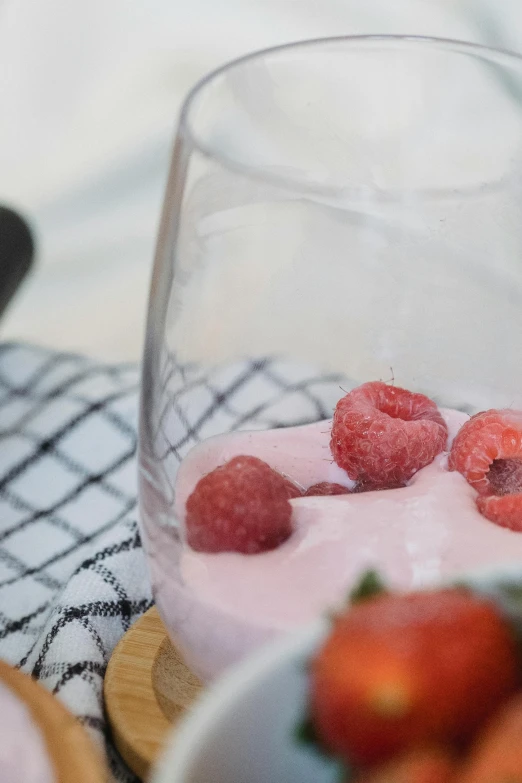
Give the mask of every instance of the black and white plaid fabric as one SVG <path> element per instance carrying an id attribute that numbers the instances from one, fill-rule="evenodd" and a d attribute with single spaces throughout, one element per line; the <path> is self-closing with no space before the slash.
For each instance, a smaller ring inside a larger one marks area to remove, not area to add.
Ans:
<path id="1" fill-rule="evenodd" d="M 0 656 L 37 677 L 71 709 L 100 740 L 107 739 L 102 700 L 103 675 L 113 647 L 128 628 L 152 603 L 136 520 L 136 469 L 135 462 L 138 371 L 136 366 L 105 367 L 81 357 L 55 353 L 37 348 L 10 344 L 0 346 Z M 116 780 L 133 781 L 108 742 L 109 759 Z"/>
<path id="2" fill-rule="evenodd" d="M 114 646 L 126 630 L 153 603 L 137 525 L 135 449 L 139 374 L 137 366 L 105 366 L 81 357 L 23 345 L 0 345 L 0 656 L 37 677 L 71 709 L 99 740 L 105 742 L 115 781 L 135 781 L 112 747 L 103 712 L 102 685 L 105 669 Z M 312 370 L 290 368 L 269 360 L 232 366 L 209 375 L 192 366 L 181 368 L 170 362 L 171 388 L 179 390 L 166 398 L 168 411 L 161 418 L 166 440 L 172 425 L 182 440 L 166 450 L 173 465 L 162 464 L 174 472 L 187 449 L 203 438 L 224 430 L 259 428 L 315 421 L 328 415 L 340 394 L 338 376 L 318 376 Z"/>

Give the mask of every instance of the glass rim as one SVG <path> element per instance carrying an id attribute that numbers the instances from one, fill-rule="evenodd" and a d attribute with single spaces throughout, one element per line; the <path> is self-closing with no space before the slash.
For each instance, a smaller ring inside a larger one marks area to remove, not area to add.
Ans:
<path id="1" fill-rule="evenodd" d="M 511 50 L 455 39 L 442 37 L 399 34 L 366 34 L 331 36 L 300 40 L 255 50 L 228 61 L 209 72 L 195 83 L 185 96 L 179 114 L 176 139 L 190 144 L 192 150 L 199 152 L 204 158 L 218 162 L 225 170 L 252 180 L 272 185 L 286 190 L 325 196 L 368 193 L 368 186 L 348 186 L 341 187 L 281 174 L 236 160 L 218 148 L 203 141 L 194 128 L 190 115 L 196 101 L 212 83 L 223 75 L 250 62 L 288 51 L 308 48 L 312 50 L 323 45 L 358 44 L 372 46 L 380 44 L 405 47 L 448 52 L 455 54 L 465 54 L 489 61 L 518 67 L 522 74 L 522 54 Z M 496 182 L 460 189 L 421 189 L 425 195 L 454 196 L 464 192 L 481 193 L 495 189 L 504 178 Z M 372 188 L 379 199 L 393 201 L 402 190 L 383 190 Z"/>

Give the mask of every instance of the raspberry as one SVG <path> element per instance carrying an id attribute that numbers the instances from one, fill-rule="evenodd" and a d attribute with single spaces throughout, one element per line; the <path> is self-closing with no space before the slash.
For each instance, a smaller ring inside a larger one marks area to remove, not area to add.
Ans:
<path id="1" fill-rule="evenodd" d="M 508 409 L 500 410 L 491 409 L 473 416 L 459 431 L 453 443 L 449 458 L 449 468 L 462 474 L 473 488 L 478 491 L 477 506 L 481 514 L 494 523 L 515 530 L 522 531 L 522 412 Z"/>
<path id="2" fill-rule="evenodd" d="M 310 496 L 329 496 L 350 494 L 350 490 L 346 487 L 337 483 L 324 482 L 320 482 L 308 488 L 304 494 L 305 497 Z"/>
<path id="3" fill-rule="evenodd" d="M 283 477 L 285 484 L 287 495 L 288 500 L 299 497 L 303 496 L 303 492 L 300 487 L 299 487 L 291 480 L 285 477 Z"/>
<path id="4" fill-rule="evenodd" d="M 292 532 L 291 516 L 293 511 L 288 500 L 291 482 L 272 469 L 268 464 L 255 457 L 242 455 L 234 458 L 224 465 L 219 467 L 200 479 L 186 503 L 185 525 L 188 544 L 197 551 L 214 552 L 234 551 L 246 554 L 253 554 L 273 549 L 285 541 Z"/>
<path id="5" fill-rule="evenodd" d="M 500 526 L 505 527 L 518 532 L 522 531 L 522 493 L 518 493 L 508 496 L 479 496 L 476 502 L 478 510 L 484 517 Z"/>
<path id="6" fill-rule="evenodd" d="M 359 489 L 385 489 L 403 486 L 419 470 L 432 462 L 436 455 L 445 448 L 447 439 L 447 426 L 435 403 L 425 396 L 379 382 L 371 382 L 354 389 L 338 402 L 334 413 L 330 446 L 335 462 L 360 484 Z"/>

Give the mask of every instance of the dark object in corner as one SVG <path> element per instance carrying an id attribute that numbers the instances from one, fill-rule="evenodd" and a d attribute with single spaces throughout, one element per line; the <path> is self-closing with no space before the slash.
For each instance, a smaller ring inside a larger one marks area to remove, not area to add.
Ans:
<path id="1" fill-rule="evenodd" d="M 0 315 L 1 315 L 31 267 L 34 255 L 34 242 L 30 229 L 24 220 L 14 211 L 5 207 L 0 207 Z"/>

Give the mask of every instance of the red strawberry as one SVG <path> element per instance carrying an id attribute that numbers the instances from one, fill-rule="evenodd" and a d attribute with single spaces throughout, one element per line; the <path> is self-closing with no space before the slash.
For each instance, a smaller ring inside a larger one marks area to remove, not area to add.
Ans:
<path id="1" fill-rule="evenodd" d="M 522 779 L 522 694 L 517 694 L 514 698 L 504 704 L 479 736 L 471 750 L 461 774 L 456 779 L 456 783 L 520 783 Z"/>
<path id="2" fill-rule="evenodd" d="M 373 489 L 391 488 L 402 486 L 419 470 L 432 462 L 436 455 L 445 448 L 447 439 L 447 426 L 435 403 L 425 396 L 379 382 L 371 382 L 356 388 L 338 402 L 333 419 L 330 446 L 335 462 L 363 486 Z"/>
<path id="3" fill-rule="evenodd" d="M 402 751 L 428 743 L 445 743 L 467 739 L 517 685 L 517 655 L 513 634 L 493 603 L 463 590 L 448 589 L 402 595 L 382 594 L 357 604 L 335 621 L 332 633 L 313 661 L 311 684 L 311 718 L 320 741 L 334 755 L 363 765 L 383 761 Z"/>
<path id="4" fill-rule="evenodd" d="M 453 754 L 444 747 L 427 747 L 425 748 L 415 748 L 370 771 L 365 772 L 356 778 L 356 783 L 451 783 L 454 779 L 457 767 Z"/>
<path id="5" fill-rule="evenodd" d="M 201 478 L 186 503 L 185 525 L 188 544 L 195 550 L 209 552 L 237 551 L 248 555 L 272 549 L 284 542 L 292 532 L 291 516 L 292 510 L 289 500 L 291 482 L 272 469 L 268 464 L 253 456 L 238 456 Z"/>
<path id="6" fill-rule="evenodd" d="M 350 490 L 346 487 L 337 483 L 324 482 L 320 482 L 309 487 L 304 494 L 304 496 L 330 496 L 350 494 Z"/>
<path id="7" fill-rule="evenodd" d="M 449 458 L 449 468 L 461 473 L 480 495 L 477 501 L 478 509 L 485 517 L 498 524 L 516 530 L 522 530 L 522 411 L 506 410 L 490 410 L 477 414 L 462 426 L 453 443 Z"/>

